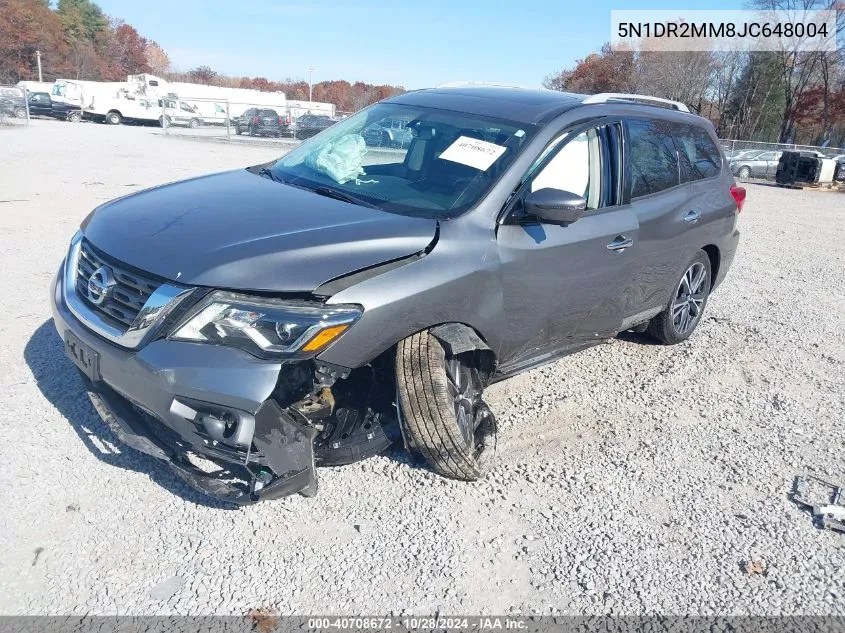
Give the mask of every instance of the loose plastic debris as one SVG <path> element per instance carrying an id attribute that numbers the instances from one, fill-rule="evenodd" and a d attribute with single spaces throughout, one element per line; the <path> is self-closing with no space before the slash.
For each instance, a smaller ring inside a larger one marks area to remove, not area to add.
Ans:
<path id="1" fill-rule="evenodd" d="M 797 504 L 810 511 L 817 527 L 845 533 L 845 494 L 843 494 L 843 487 L 823 480 L 814 476 L 808 475 L 806 476 L 797 476 L 794 482 L 791 497 Z"/>

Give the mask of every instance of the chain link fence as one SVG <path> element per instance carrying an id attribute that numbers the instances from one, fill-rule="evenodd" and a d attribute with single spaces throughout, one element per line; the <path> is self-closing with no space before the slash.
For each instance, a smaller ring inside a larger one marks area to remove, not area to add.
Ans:
<path id="1" fill-rule="evenodd" d="M 743 152 L 758 151 L 773 151 L 777 152 L 790 151 L 799 151 L 814 152 L 824 157 L 832 158 L 845 155 L 845 148 L 813 146 L 811 145 L 771 143 L 743 140 L 724 139 L 719 141 L 729 159 L 737 156 Z"/>
<path id="2" fill-rule="evenodd" d="M 791 151 L 809 152 L 824 160 L 819 169 L 819 182 L 831 182 L 839 172 L 836 163 L 845 161 L 845 148 L 815 146 L 796 144 L 783 144 L 731 139 L 722 139 L 720 143 L 729 161 L 732 173 L 740 180 L 776 180 L 778 168 L 783 151 Z"/>
<path id="3" fill-rule="evenodd" d="M 160 98 L 155 116 L 147 115 L 163 128 L 165 134 L 171 135 L 232 140 L 239 137 L 246 141 L 253 139 L 274 140 L 285 142 L 295 142 L 311 137 L 335 123 L 340 117 L 328 115 L 326 108 L 317 108 L 326 104 L 315 104 L 313 109 L 305 105 L 296 105 L 280 100 L 274 102 L 271 95 L 263 104 L 250 103 L 203 97 L 173 97 Z"/>
<path id="4" fill-rule="evenodd" d="M 30 121 L 30 113 L 26 90 L 20 87 L 7 85 L 0 85 L 0 126 L 5 127 L 24 127 L 29 125 Z"/>

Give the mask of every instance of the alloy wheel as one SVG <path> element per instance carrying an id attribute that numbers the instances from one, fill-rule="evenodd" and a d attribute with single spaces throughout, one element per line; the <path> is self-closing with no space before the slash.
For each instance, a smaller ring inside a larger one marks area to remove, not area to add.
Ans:
<path id="1" fill-rule="evenodd" d="M 480 396 L 482 391 L 480 379 L 477 370 L 466 365 L 457 357 L 447 358 L 446 366 L 448 394 L 452 399 L 457 421 L 466 444 L 474 450 L 478 444 L 476 434 L 478 427 L 482 420 L 478 414 L 478 410 L 481 400 Z"/>
<path id="2" fill-rule="evenodd" d="M 676 292 L 672 307 L 672 320 L 675 331 L 680 335 L 686 334 L 694 328 L 701 315 L 707 296 L 707 271 L 703 263 L 697 262 L 692 264 L 682 277 Z"/>

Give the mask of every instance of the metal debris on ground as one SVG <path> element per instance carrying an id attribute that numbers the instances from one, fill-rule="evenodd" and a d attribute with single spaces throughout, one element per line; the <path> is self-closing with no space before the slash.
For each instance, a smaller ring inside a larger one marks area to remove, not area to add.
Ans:
<path id="1" fill-rule="evenodd" d="M 768 570 L 766 562 L 762 560 L 755 560 L 751 561 L 745 561 L 742 566 L 745 573 L 750 576 L 755 575 L 760 575 L 764 576 L 768 575 Z"/>
<path id="2" fill-rule="evenodd" d="M 845 495 L 842 487 L 823 480 L 814 476 L 808 475 L 806 476 L 797 476 L 794 481 L 791 497 L 798 505 L 811 512 L 816 526 L 823 529 L 829 529 L 845 533 Z"/>

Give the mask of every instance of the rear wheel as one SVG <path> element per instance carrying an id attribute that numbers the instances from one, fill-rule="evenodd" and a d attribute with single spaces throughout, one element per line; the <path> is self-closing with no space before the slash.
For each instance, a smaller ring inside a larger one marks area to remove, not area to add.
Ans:
<path id="1" fill-rule="evenodd" d="M 201 126 L 201 122 L 197 119 L 193 118 L 195 119 L 191 119 L 189 123 L 189 127 L 192 129 L 196 129 L 200 127 Z"/>
<path id="2" fill-rule="evenodd" d="M 665 310 L 652 319 L 648 327 L 648 333 L 663 344 L 676 344 L 688 339 L 700 322 L 708 299 L 711 285 L 711 269 L 709 257 L 704 251 L 699 251 L 693 260 L 689 262 L 680 280 L 676 286 L 669 304 Z"/>
<path id="3" fill-rule="evenodd" d="M 496 420 L 481 398 L 483 386 L 473 352 L 450 356 L 436 338 L 425 331 L 413 335 L 399 343 L 396 357 L 397 388 L 402 415 L 401 421 L 403 433 L 411 448 L 419 452 L 436 472 L 447 477 L 463 480 L 474 480 L 483 476 L 489 469 L 495 454 Z"/>
<path id="4" fill-rule="evenodd" d="M 19 107 L 14 110 L 14 114 L 16 118 L 23 119 L 27 117 L 26 109 L 22 107 Z"/>
<path id="5" fill-rule="evenodd" d="M 119 112 L 112 111 L 107 114 L 105 118 L 106 123 L 112 125 L 117 125 L 122 122 L 122 118 Z"/>

